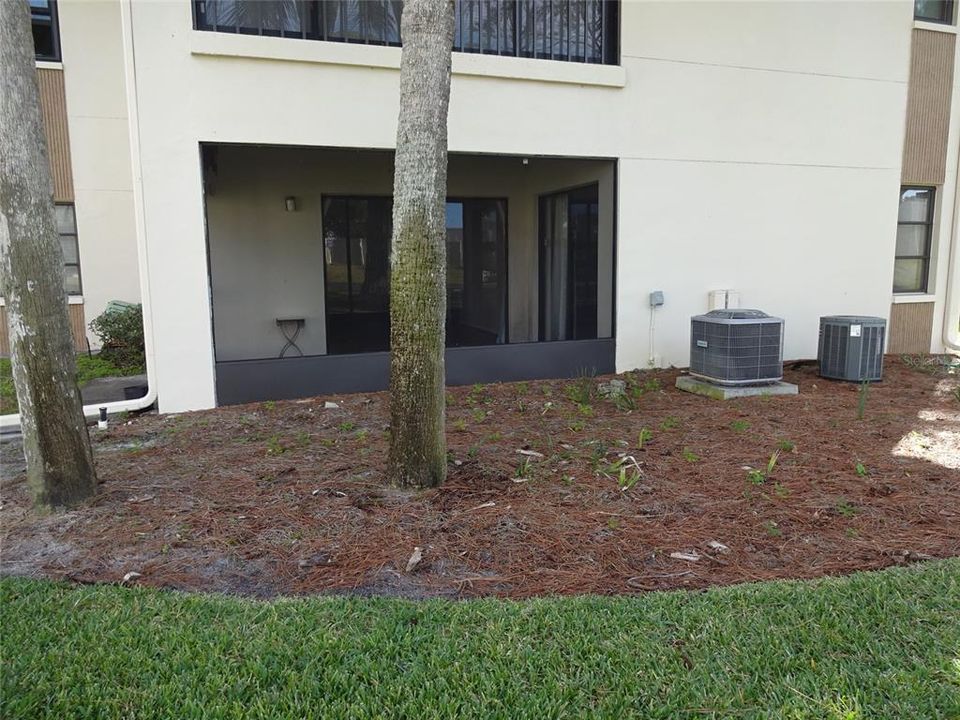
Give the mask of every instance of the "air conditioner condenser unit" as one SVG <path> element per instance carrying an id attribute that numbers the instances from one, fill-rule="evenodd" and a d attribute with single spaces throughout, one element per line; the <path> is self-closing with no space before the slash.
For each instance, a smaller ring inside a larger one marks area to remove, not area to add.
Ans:
<path id="1" fill-rule="evenodd" d="M 691 318 L 690 374 L 721 385 L 740 385 L 763 384 L 779 382 L 783 376 L 782 350 L 784 321 L 756 309 L 717 309 Z"/>
<path id="2" fill-rule="evenodd" d="M 886 323 L 884 318 L 868 316 L 837 315 L 820 317 L 818 353 L 819 370 L 821 377 L 855 382 L 878 381 L 882 378 Z"/>

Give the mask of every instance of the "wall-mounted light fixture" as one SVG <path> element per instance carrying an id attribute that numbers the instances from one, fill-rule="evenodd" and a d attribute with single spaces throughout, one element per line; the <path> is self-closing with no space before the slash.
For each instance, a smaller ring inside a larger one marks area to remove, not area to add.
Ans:
<path id="1" fill-rule="evenodd" d="M 297 202 L 296 198 L 292 196 L 285 197 L 285 208 L 287 212 L 297 212 Z"/>

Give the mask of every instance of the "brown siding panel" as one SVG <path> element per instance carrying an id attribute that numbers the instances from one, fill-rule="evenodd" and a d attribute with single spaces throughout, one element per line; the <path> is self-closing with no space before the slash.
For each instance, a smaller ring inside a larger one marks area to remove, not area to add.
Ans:
<path id="1" fill-rule="evenodd" d="M 929 353 L 931 346 L 933 323 L 934 303 L 929 302 L 921 303 L 898 303 L 891 306 L 888 348 L 886 352 L 895 354 L 914 353 Z"/>
<path id="2" fill-rule="evenodd" d="M 74 198 L 65 95 L 62 70 L 37 68 L 37 73 L 40 95 L 41 109 L 45 127 L 54 192 L 54 199 L 58 202 L 73 202 Z"/>
<path id="3" fill-rule="evenodd" d="M 949 125 L 956 35 L 926 30 L 913 30 L 912 47 L 902 174 L 902 182 L 934 185 L 944 183 L 947 138 Z"/>
<path id="4" fill-rule="evenodd" d="M 83 304 L 71 304 L 68 306 L 71 329 L 74 341 L 74 347 L 78 352 L 87 350 L 85 314 Z"/>
<path id="5" fill-rule="evenodd" d="M 69 304 L 68 309 L 69 319 L 74 342 L 74 347 L 77 352 L 85 352 L 88 348 L 86 337 L 86 328 L 84 308 L 84 304 Z M 0 356 L 6 357 L 10 355 L 10 350 L 6 311 L 4 306 L 0 306 Z"/>

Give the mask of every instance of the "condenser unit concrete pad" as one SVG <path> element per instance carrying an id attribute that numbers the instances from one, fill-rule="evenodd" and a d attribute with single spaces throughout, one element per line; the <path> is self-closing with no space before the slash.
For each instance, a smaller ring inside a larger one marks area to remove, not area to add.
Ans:
<path id="1" fill-rule="evenodd" d="M 779 382 L 761 385 L 743 386 L 725 386 L 716 384 L 690 376 L 679 376 L 676 381 L 676 387 L 682 390 L 712 398 L 723 400 L 746 397 L 777 395 L 797 395 L 799 391 L 798 385 L 785 382 Z"/>

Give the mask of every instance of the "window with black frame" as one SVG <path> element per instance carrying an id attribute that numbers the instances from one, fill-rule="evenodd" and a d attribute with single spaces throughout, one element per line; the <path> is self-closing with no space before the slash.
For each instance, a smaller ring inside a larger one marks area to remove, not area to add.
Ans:
<path id="1" fill-rule="evenodd" d="M 57 229 L 61 244 L 64 258 L 64 283 L 65 291 L 70 295 L 80 295 L 82 291 L 78 242 L 75 209 L 72 204 L 56 204 L 55 211 Z"/>
<path id="2" fill-rule="evenodd" d="M 927 293 L 935 199 L 935 189 L 931 187 L 903 187 L 901 190 L 896 241 L 896 251 L 893 288 L 895 293 Z"/>
<path id="3" fill-rule="evenodd" d="M 540 0 L 535 2 L 520 0 L 458 0 L 455 6 L 455 26 L 454 49 L 458 51 L 590 63 L 617 64 L 617 40 L 619 3 L 603 0 Z"/>
<path id="4" fill-rule="evenodd" d="M 392 218 L 392 198 L 363 196 L 359 197 L 325 197 L 323 201 L 323 226 L 327 353 L 342 354 L 387 351 L 389 347 L 389 264 Z M 448 347 L 487 345 L 507 342 L 506 223 L 506 201 L 498 199 L 449 199 L 446 206 L 447 241 L 447 310 L 446 333 Z"/>
<path id="5" fill-rule="evenodd" d="M 56 0 L 29 0 L 33 38 L 35 51 L 36 60 L 55 61 L 61 60 Z"/>
<path id="6" fill-rule="evenodd" d="M 454 51 L 588 63 L 615 64 L 619 63 L 619 2 L 615 0 L 456 0 Z M 193 0 L 195 28 L 199 30 L 378 45 L 399 46 L 402 1 L 396 0 Z"/>
<path id="7" fill-rule="evenodd" d="M 544 341 L 596 339 L 598 334 L 599 190 L 597 184 L 540 197 L 539 220 L 540 246 L 540 305 L 539 338 Z"/>
<path id="8" fill-rule="evenodd" d="M 915 20 L 945 24 L 952 24 L 954 21 L 954 4 L 953 0 L 915 0 L 914 5 L 914 16 Z"/>

